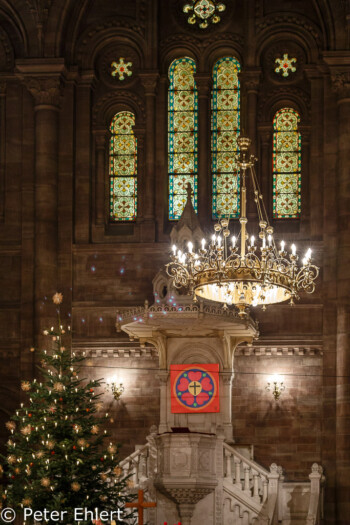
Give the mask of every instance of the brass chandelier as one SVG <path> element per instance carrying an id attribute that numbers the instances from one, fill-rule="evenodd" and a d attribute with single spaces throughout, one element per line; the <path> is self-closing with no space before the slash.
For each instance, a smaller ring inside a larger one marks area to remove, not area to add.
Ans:
<path id="1" fill-rule="evenodd" d="M 261 192 L 260 191 L 254 166 L 256 158 L 249 154 L 250 139 L 242 136 L 237 139 L 239 152 L 235 160 L 241 176 L 241 194 L 240 229 L 238 237 L 231 235 L 228 218 L 220 218 L 214 226 L 215 232 L 209 242 L 203 239 L 198 249 L 189 241 L 185 252 L 173 245 L 171 261 L 165 266 L 175 288 L 184 289 L 195 297 L 220 303 L 227 307 L 233 304 L 238 310 L 238 314 L 242 317 L 246 316 L 250 306 L 262 306 L 263 310 L 268 305 L 289 301 L 292 305 L 299 297 L 299 292 L 313 293 L 315 289 L 315 281 L 319 273 L 319 268 L 313 264 L 311 248 L 307 250 L 303 259 L 299 262 L 296 246 L 292 243 L 290 254 L 286 250 L 286 243 L 282 241 L 278 250 L 274 237 L 274 229 L 269 223 Z M 247 192 L 246 182 L 248 173 L 250 174 L 259 221 L 259 232 L 257 237 L 248 235 L 247 230 L 248 220 L 246 216 Z"/>

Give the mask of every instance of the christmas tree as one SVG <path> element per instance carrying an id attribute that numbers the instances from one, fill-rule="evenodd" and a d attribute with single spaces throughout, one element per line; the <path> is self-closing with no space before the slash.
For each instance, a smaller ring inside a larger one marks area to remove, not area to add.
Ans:
<path id="1" fill-rule="evenodd" d="M 50 341 L 51 350 L 45 350 L 42 356 L 40 370 L 40 380 L 22 381 L 22 390 L 28 394 L 29 399 L 27 405 L 21 407 L 6 425 L 11 434 L 7 444 L 7 456 L 2 458 L 3 462 L 0 471 L 7 479 L 6 487 L 2 495 L 2 507 L 11 507 L 17 511 L 29 508 L 35 511 L 65 511 L 58 522 L 63 523 L 74 523 L 74 509 L 81 508 L 93 510 L 114 511 L 121 509 L 119 516 L 124 520 L 131 517 L 130 509 L 124 510 L 124 504 L 134 498 L 127 493 L 132 481 L 123 476 L 123 471 L 118 465 L 118 445 L 111 442 L 106 446 L 106 441 L 109 437 L 104 427 L 108 414 L 102 418 L 96 414 L 102 407 L 100 396 L 96 391 L 101 385 L 101 380 L 83 380 L 79 375 L 81 364 L 85 357 L 76 355 L 68 348 L 64 346 L 68 333 L 61 324 L 60 315 L 60 305 L 62 301 L 62 294 L 56 293 L 53 298 L 58 314 L 58 326 L 44 332 Z M 91 513 L 86 513 L 87 519 L 78 519 L 81 523 L 91 523 Z"/>

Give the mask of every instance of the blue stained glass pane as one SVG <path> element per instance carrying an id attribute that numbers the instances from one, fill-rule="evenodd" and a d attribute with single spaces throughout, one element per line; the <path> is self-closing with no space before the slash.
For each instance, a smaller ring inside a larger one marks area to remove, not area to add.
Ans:
<path id="1" fill-rule="evenodd" d="M 237 138 L 240 132 L 240 84 L 238 76 L 241 68 L 237 59 L 233 57 L 223 57 L 215 63 L 213 70 L 213 85 L 211 106 L 212 110 L 211 127 L 212 180 L 212 214 L 214 219 L 219 216 L 232 218 L 240 216 L 240 175 L 234 158 L 238 151 Z"/>
<path id="2" fill-rule="evenodd" d="M 194 75 L 196 71 L 196 65 L 193 59 L 184 57 L 173 61 L 169 69 L 169 76 L 170 84 L 168 94 L 168 163 L 169 185 L 169 220 L 175 220 L 179 219 L 186 203 L 187 194 L 186 189 L 187 183 L 191 184 L 193 193 L 192 202 L 195 210 L 197 211 L 197 198 L 198 188 L 197 184 L 198 164 L 198 94 Z"/>

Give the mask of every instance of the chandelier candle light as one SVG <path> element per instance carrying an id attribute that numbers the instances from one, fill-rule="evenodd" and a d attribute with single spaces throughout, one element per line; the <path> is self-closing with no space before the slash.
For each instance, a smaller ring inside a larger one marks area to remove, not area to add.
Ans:
<path id="1" fill-rule="evenodd" d="M 315 289 L 315 281 L 320 270 L 312 261 L 312 251 L 308 249 L 300 265 L 296 247 L 293 243 L 288 254 L 284 240 L 277 248 L 274 238 L 274 229 L 269 223 L 262 195 L 260 191 L 254 166 L 256 158 L 249 154 L 250 139 L 240 135 L 237 140 L 239 152 L 235 160 L 240 171 L 241 183 L 241 191 L 240 230 L 237 236 L 230 234 L 229 218 L 220 218 L 214 226 L 215 231 L 210 241 L 202 239 L 200 247 L 196 250 L 192 242 L 188 242 L 187 251 L 183 252 L 174 245 L 172 249 L 172 261 L 166 265 L 167 272 L 177 289 L 186 289 L 188 293 L 203 299 L 217 302 L 226 306 L 235 305 L 241 318 L 246 316 L 250 306 L 262 306 L 264 310 L 267 305 L 288 301 L 293 305 L 295 299 L 299 299 L 299 292 L 313 293 Z M 248 235 L 247 228 L 248 220 L 246 216 L 247 190 L 246 185 L 248 173 L 250 175 L 259 221 L 259 231 L 257 235 Z M 188 192 L 192 193 L 189 185 Z"/>

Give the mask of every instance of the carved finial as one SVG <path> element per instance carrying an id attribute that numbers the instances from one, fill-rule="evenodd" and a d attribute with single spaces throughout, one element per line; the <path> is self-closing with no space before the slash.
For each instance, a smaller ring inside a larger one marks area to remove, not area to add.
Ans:
<path id="1" fill-rule="evenodd" d="M 194 243 L 196 242 L 200 242 L 204 235 L 203 231 L 201 229 L 198 217 L 193 207 L 192 200 L 193 190 L 191 185 L 189 182 L 186 187 L 187 199 L 183 212 L 178 222 L 174 225 L 170 235 L 172 244 L 174 244 L 182 247 L 182 244 L 186 244 L 190 241 Z"/>

